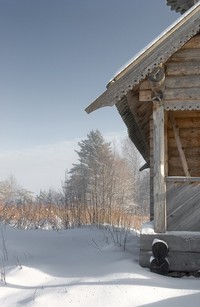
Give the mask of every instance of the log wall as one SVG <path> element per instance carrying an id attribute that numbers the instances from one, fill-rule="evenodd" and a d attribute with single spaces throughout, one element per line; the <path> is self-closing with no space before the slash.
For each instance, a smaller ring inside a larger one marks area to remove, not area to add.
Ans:
<path id="1" fill-rule="evenodd" d="M 196 177 L 200 177 L 200 34 L 198 34 L 187 43 L 168 60 L 164 65 L 165 73 L 165 85 L 163 93 L 163 98 L 165 109 L 165 177 L 171 176 Z M 200 186 L 199 182 L 195 183 L 185 183 L 167 182 L 166 195 L 167 199 L 166 203 L 167 215 L 167 230 L 183 230 L 200 231 L 200 219 L 197 218 L 200 216 Z M 147 79 L 140 84 L 139 91 L 139 102 L 144 106 L 152 103 L 152 88 L 150 83 Z M 153 128 L 152 117 L 149 121 L 150 137 L 149 143 L 150 149 L 150 165 L 151 183 L 155 175 L 154 166 L 155 158 L 153 148 Z M 151 189 L 151 212 L 153 212 L 152 207 L 155 202 L 153 195 L 154 188 L 152 184 Z"/>
<path id="2" fill-rule="evenodd" d="M 152 255 L 152 244 L 154 239 L 158 239 L 163 240 L 167 243 L 169 250 L 167 257 L 169 261 L 169 271 L 192 272 L 197 272 L 200 268 L 200 232 L 189 232 L 175 231 L 169 232 L 162 234 L 156 234 L 153 229 L 153 224 L 151 224 L 150 228 L 146 228 L 146 225 L 143 226 L 140 237 L 140 259 L 139 261 L 141 266 L 145 267 L 150 268 L 150 258 Z"/>
<path id="3" fill-rule="evenodd" d="M 163 240 L 168 244 L 169 250 L 167 257 L 169 261 L 169 271 L 177 271 L 194 272 L 200 270 L 200 35 L 197 35 L 171 57 L 165 64 L 165 88 L 163 94 L 163 98 L 165 110 L 165 164 L 166 200 L 167 230 L 165 233 L 155 233 L 154 223 L 151 223 L 152 229 L 142 228 L 140 239 L 140 265 L 145 267 L 150 268 L 150 258 L 152 255 L 152 244 L 155 239 Z M 139 99 L 144 105 L 152 102 L 152 90 L 148 80 L 146 80 L 140 85 L 139 94 Z M 153 141 L 154 130 L 152 120 L 150 117 L 150 162 L 152 181 L 155 175 L 154 170 L 155 159 Z M 153 197 L 154 186 L 152 184 L 151 191 L 151 203 L 155 205 Z"/>
<path id="4" fill-rule="evenodd" d="M 200 177 L 200 111 L 173 111 L 176 127 L 178 130 L 181 146 L 185 155 L 190 176 L 195 177 Z M 166 175 L 173 176 L 185 176 L 184 170 L 181 162 L 180 155 L 178 150 L 174 132 L 170 120 L 168 122 L 168 129 L 167 133 L 168 143 L 168 174 Z"/>

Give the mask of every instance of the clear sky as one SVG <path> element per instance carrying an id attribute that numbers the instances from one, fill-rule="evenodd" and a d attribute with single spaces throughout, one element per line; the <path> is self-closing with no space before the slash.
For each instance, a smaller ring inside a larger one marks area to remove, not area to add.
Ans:
<path id="1" fill-rule="evenodd" d="M 76 162 L 77 157 L 74 150 L 78 141 L 86 138 L 88 133 L 93 129 L 99 129 L 105 137 L 112 137 L 116 138 L 126 135 L 126 128 L 115 108 L 106 107 L 88 115 L 84 109 L 106 89 L 106 84 L 125 63 L 175 21 L 181 15 L 171 11 L 164 0 L 0 0 L 0 99 L 1 103 L 0 124 L 0 181 L 12 174 L 26 188 L 38 193 L 40 189 L 60 188 L 66 168 L 71 169 L 71 162 Z"/>

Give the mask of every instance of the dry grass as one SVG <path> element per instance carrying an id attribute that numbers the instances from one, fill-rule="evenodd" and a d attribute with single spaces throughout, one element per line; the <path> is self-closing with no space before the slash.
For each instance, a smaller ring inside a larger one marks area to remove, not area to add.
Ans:
<path id="1" fill-rule="evenodd" d="M 96 220 L 94 219 L 94 215 L 91 208 L 86 207 L 81 205 L 77 206 L 61 206 L 49 204 L 49 205 L 40 204 L 33 203 L 29 204 L 14 205 L 16 204 L 8 205 L 0 204 L 0 221 L 5 223 L 10 224 L 15 227 L 26 229 L 29 228 L 44 228 L 46 227 L 56 229 L 64 228 L 77 227 L 82 225 L 86 225 L 97 224 L 97 225 L 108 224 L 119 227 L 140 230 L 143 223 L 149 220 L 149 216 L 145 216 L 136 213 L 134 214 L 121 209 L 114 209 L 108 214 L 104 212 L 98 212 L 98 217 L 96 216 Z"/>

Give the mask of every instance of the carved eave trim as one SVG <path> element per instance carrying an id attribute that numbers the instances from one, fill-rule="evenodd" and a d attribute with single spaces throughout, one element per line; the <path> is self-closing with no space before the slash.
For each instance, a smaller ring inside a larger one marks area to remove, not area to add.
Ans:
<path id="1" fill-rule="evenodd" d="M 149 149 L 145 140 L 145 138 L 139 126 L 138 127 L 138 122 L 134 113 L 134 112 L 131 111 L 130 106 L 128 102 L 127 97 L 123 97 L 121 101 L 120 102 L 116 104 L 117 109 L 125 124 L 128 128 L 128 134 L 130 138 L 135 145 L 136 147 L 143 157 L 145 161 L 149 161 Z M 137 97 L 133 97 L 134 100 Z"/>
<path id="2" fill-rule="evenodd" d="M 187 42 L 200 31 L 200 2 L 187 12 L 174 24 L 168 29 L 149 46 L 141 53 L 133 59 L 131 63 L 123 69 L 120 73 L 116 75 L 113 79 L 108 85 L 107 90 L 85 109 L 86 112 L 89 113 L 99 108 L 106 106 L 112 106 L 122 99 L 126 94 L 143 80 L 145 79 L 148 74 L 152 72 L 154 68 L 164 63 L 178 50 Z"/>
<path id="3" fill-rule="evenodd" d="M 200 101 L 182 101 L 184 102 L 178 101 L 164 101 L 164 109 L 167 111 L 180 111 L 178 110 L 186 111 L 190 111 L 195 110 L 200 111 Z"/>

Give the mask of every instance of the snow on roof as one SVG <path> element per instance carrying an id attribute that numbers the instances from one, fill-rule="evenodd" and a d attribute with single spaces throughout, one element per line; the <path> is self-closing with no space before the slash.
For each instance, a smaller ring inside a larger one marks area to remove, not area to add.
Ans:
<path id="1" fill-rule="evenodd" d="M 149 73 L 153 71 L 154 68 L 164 63 L 177 51 L 194 36 L 200 31 L 200 1 L 180 17 L 180 18 L 164 31 L 154 40 L 137 54 L 121 69 L 107 85 L 107 90 L 105 91 L 88 106 L 85 110 L 88 114 L 104 106 L 113 106 L 118 102 L 131 90 L 143 80 L 144 80 Z"/>
<path id="2" fill-rule="evenodd" d="M 143 48 L 136 54 L 115 73 L 114 77 L 110 80 L 108 84 L 109 84 L 119 78 L 122 73 L 123 75 L 123 71 L 127 70 L 130 65 L 134 62 L 145 52 L 158 42 L 163 36 L 170 31 L 179 23 L 190 14 L 190 12 L 194 10 L 196 7 L 200 6 L 200 2 L 198 2 L 185 13 L 168 27 L 158 36 Z"/>

